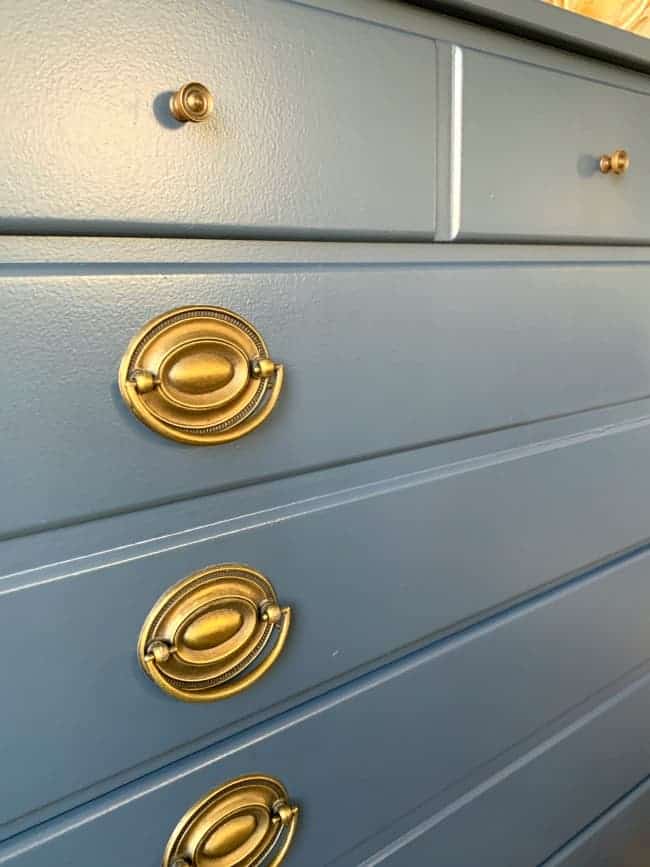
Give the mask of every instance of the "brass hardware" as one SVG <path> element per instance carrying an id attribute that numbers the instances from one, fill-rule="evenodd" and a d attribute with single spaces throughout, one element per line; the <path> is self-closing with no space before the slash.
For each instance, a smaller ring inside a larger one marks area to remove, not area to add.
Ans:
<path id="1" fill-rule="evenodd" d="M 136 417 L 153 430 L 171 439 L 184 443 L 210 445 L 238 439 L 261 425 L 268 417 L 277 403 L 283 383 L 283 366 L 270 359 L 266 344 L 256 329 L 242 317 L 226 309 L 209 306 L 189 306 L 172 310 L 149 322 L 132 340 L 122 360 L 119 371 L 119 387 L 123 398 Z"/>
<path id="2" fill-rule="evenodd" d="M 618 175 L 623 174 L 629 169 L 630 163 L 630 159 L 627 151 L 623 149 L 619 149 L 610 154 L 601 156 L 599 165 L 601 173 L 606 174 L 611 172 Z"/>
<path id="3" fill-rule="evenodd" d="M 173 94 L 170 101 L 170 108 L 173 115 L 179 122 L 189 122 L 198 123 L 207 120 L 214 108 L 214 101 L 210 90 L 199 82 L 188 82 Z"/>
<path id="4" fill-rule="evenodd" d="M 208 702 L 230 697 L 248 688 L 266 673 L 280 656 L 286 641 L 291 623 L 291 608 L 280 607 L 273 585 L 259 572 L 240 564 L 220 564 L 192 574 L 169 589 L 154 605 L 142 628 L 138 643 L 138 656 L 145 673 L 164 691 L 178 699 L 190 702 Z M 267 648 L 274 630 L 278 631 L 275 643 L 255 669 L 251 667 Z"/>
<path id="5" fill-rule="evenodd" d="M 650 0 L 544 0 L 549 4 L 602 22 L 621 29 L 646 37 L 650 36 Z"/>
<path id="6" fill-rule="evenodd" d="M 291 846 L 297 827 L 299 808 L 291 803 L 285 787 L 278 781 L 270 777 L 256 775 L 237 778 L 212 791 L 188 810 L 171 834 L 164 853 L 162 867 L 260 867 L 263 863 L 269 867 L 279 867 Z"/>

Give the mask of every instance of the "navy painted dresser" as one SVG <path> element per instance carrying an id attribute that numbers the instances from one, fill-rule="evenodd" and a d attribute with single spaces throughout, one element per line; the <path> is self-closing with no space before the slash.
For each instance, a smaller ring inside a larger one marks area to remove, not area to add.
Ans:
<path id="1" fill-rule="evenodd" d="M 417 867 L 648 867 L 650 848 L 650 172 L 644 164 L 650 130 L 650 43 L 531 0 L 409 4 L 380 0 L 66 0 L 0 0 L 0 177 L 1 398 L 0 448 L 0 697 L 0 865 L 14 867 Z"/>

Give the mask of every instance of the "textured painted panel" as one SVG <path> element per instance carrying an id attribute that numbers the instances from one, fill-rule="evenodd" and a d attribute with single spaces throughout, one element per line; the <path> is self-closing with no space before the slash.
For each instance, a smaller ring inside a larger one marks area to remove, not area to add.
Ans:
<path id="1" fill-rule="evenodd" d="M 644 555 L 494 621 L 440 647 L 417 654 L 265 725 L 140 781 L 51 824 L 15 838 L 0 849 L 0 864 L 49 867 L 53 864 L 81 867 L 92 850 L 96 867 L 119 867 L 124 863 L 155 867 L 167 835 L 185 808 L 206 791 L 235 775 L 264 772 L 281 778 L 303 807 L 302 829 L 290 863 L 322 866 L 438 793 L 508 747 L 583 700 L 650 654 L 644 609 L 650 604 L 649 555 Z M 626 643 L 617 639 L 627 632 Z"/>
<path id="2" fill-rule="evenodd" d="M 456 191 L 460 213 L 460 238 L 471 239 L 589 240 L 631 242 L 647 242 L 650 237 L 648 210 L 650 178 L 644 166 L 646 144 L 650 130 L 650 97 L 644 94 L 490 54 L 469 50 L 463 51 L 462 142 L 458 146 L 462 154 L 461 180 Z M 601 175 L 599 168 L 599 157 L 618 148 L 628 149 L 632 164 L 626 175 Z"/>
<path id="3" fill-rule="evenodd" d="M 0 54 L 5 58 L 0 77 L 5 97 L 0 105 L 0 176 L 0 231 L 179 233 L 228 236 L 247 234 L 392 236 L 431 239 L 434 230 L 435 46 L 432 40 L 279 0 L 176 1 L 70 0 L 66 2 L 1 0 Z M 209 123 L 180 125 L 169 116 L 169 93 L 188 81 L 197 79 L 213 89 L 217 110 Z"/>
<path id="4" fill-rule="evenodd" d="M 30 275 L 29 271 L 0 279 L 2 348 L 21 376 L 6 376 L 0 384 L 0 401 L 12 411 L 0 413 L 0 476 L 13 497 L 0 503 L 0 535 L 220 489 L 259 479 L 610 404 L 638 399 L 650 391 L 650 310 L 647 303 L 647 266 L 529 265 L 525 263 L 479 266 L 259 267 L 245 263 L 202 273 L 146 273 Z M 228 306 L 250 319 L 264 335 L 274 356 L 286 363 L 286 385 L 277 410 L 257 432 L 238 442 L 209 449 L 175 444 L 151 432 L 131 416 L 118 395 L 116 381 L 118 362 L 129 340 L 149 318 L 177 305 L 195 302 Z"/>

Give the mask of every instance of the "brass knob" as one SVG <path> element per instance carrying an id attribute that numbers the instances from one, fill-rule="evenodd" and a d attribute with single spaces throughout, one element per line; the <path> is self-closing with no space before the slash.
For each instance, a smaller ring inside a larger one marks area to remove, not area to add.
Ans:
<path id="1" fill-rule="evenodd" d="M 241 692 L 259 680 L 271 667 L 282 653 L 291 624 L 291 608 L 280 606 L 273 585 L 260 573 L 242 564 L 220 564 L 192 574 L 172 587 L 158 600 L 145 620 L 138 642 L 138 656 L 143 670 L 163 691 L 180 700 L 191 702 L 208 702 L 226 698 Z M 271 638 L 275 633 L 276 639 L 271 647 Z"/>
<path id="2" fill-rule="evenodd" d="M 173 94 L 170 101 L 170 108 L 173 115 L 178 121 L 198 123 L 206 120 L 212 112 L 214 107 L 214 101 L 211 93 L 207 87 L 198 82 L 188 82 Z"/>
<path id="3" fill-rule="evenodd" d="M 252 867 L 263 863 L 269 867 L 279 867 L 291 846 L 297 827 L 299 808 L 291 803 L 286 789 L 277 779 L 255 775 L 237 778 L 214 790 L 193 805 L 181 819 L 169 838 L 163 857 L 162 867 L 239 867 Z M 273 860 L 266 861 L 273 854 Z"/>
<path id="4" fill-rule="evenodd" d="M 137 418 L 153 430 L 171 439 L 188 444 L 212 445 L 238 439 L 258 427 L 267 419 L 277 403 L 283 383 L 283 367 L 270 358 L 266 344 L 255 328 L 241 316 L 222 308 L 206 306 L 191 306 L 170 311 L 148 323 L 132 340 L 122 360 L 119 372 L 119 386 L 123 399 Z"/>
<path id="5" fill-rule="evenodd" d="M 600 157 L 600 169 L 601 173 L 606 174 L 611 172 L 618 175 L 623 174 L 630 168 L 630 160 L 628 152 L 623 149 L 619 149 L 610 154 L 606 154 Z"/>

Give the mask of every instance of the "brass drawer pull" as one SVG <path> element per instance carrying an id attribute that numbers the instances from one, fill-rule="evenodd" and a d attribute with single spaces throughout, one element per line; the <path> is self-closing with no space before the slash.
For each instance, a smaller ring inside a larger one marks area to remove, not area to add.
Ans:
<path id="1" fill-rule="evenodd" d="M 291 608 L 280 607 L 273 585 L 260 573 L 242 564 L 219 564 L 193 574 L 171 587 L 157 602 L 146 619 L 141 631 L 138 644 L 138 657 L 145 672 L 162 690 L 180 700 L 191 702 L 208 702 L 226 698 L 241 692 L 256 682 L 271 668 L 282 652 L 291 624 Z M 277 630 L 277 636 L 274 644 L 255 668 L 250 667 L 267 649 L 272 636 Z"/>
<path id="2" fill-rule="evenodd" d="M 185 443 L 211 445 L 238 439 L 261 425 L 275 408 L 283 383 L 283 366 L 271 360 L 264 340 L 254 327 L 242 317 L 226 309 L 208 306 L 189 306 L 172 310 L 149 322 L 132 340 L 122 360 L 119 372 L 119 387 L 123 398 L 136 417 L 153 430 L 171 439 Z"/>
<path id="3" fill-rule="evenodd" d="M 299 808 L 291 803 L 285 787 L 277 780 L 264 776 L 246 776 L 231 781 L 210 793 L 191 807 L 180 821 L 172 833 L 166 847 L 161 867 L 257 867 L 263 863 L 269 867 L 278 867 L 284 859 L 291 845 L 297 827 Z M 272 855 L 274 860 L 266 862 Z"/>
<path id="4" fill-rule="evenodd" d="M 608 155 L 608 154 L 601 156 L 599 164 L 601 173 L 606 174 L 611 172 L 618 175 L 623 174 L 630 168 L 630 160 L 628 152 L 623 149 L 619 149 Z"/>
<path id="5" fill-rule="evenodd" d="M 199 123 L 208 119 L 214 108 L 214 101 L 211 93 L 206 86 L 198 82 L 188 82 L 173 94 L 170 101 L 170 109 L 174 117 L 180 122 L 188 122 Z"/>

